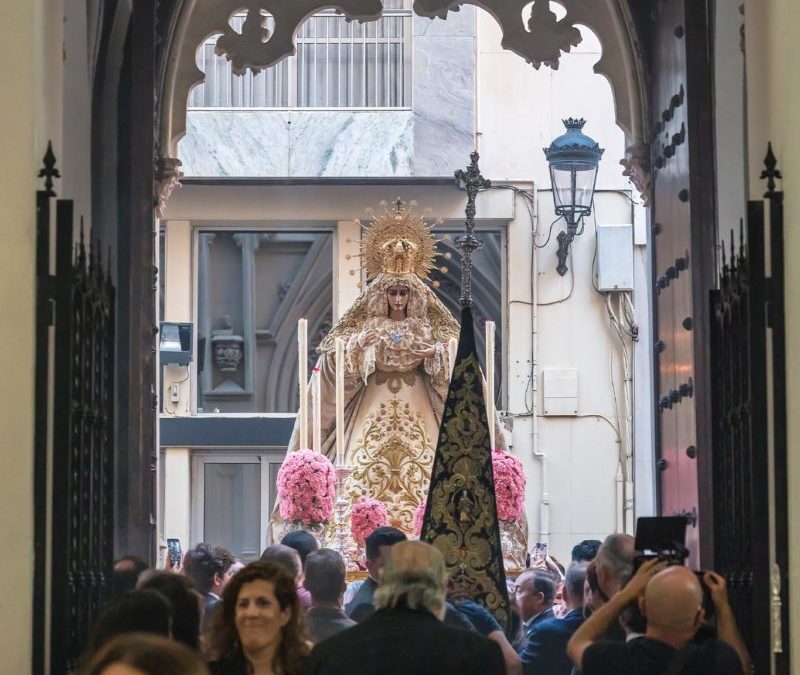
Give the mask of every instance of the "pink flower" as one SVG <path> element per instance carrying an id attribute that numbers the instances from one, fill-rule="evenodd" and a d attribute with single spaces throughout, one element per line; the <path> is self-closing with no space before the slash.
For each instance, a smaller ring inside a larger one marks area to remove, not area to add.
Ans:
<path id="1" fill-rule="evenodd" d="M 415 512 L 413 523 L 413 532 L 415 537 L 420 537 L 422 529 L 426 507 L 426 500 L 423 500 L 418 506 Z"/>
<path id="2" fill-rule="evenodd" d="M 385 505 L 379 500 L 370 498 L 366 499 L 361 498 L 352 506 L 350 515 L 351 521 L 351 533 L 356 543 L 362 548 L 365 544 L 365 539 L 376 529 L 387 524 L 388 520 L 387 511 Z"/>
<path id="3" fill-rule="evenodd" d="M 277 475 L 277 486 L 280 516 L 286 520 L 292 522 L 300 522 L 307 525 L 324 522 L 330 519 L 332 515 L 335 495 L 335 470 L 329 459 L 320 453 L 307 449 L 288 454 Z"/>
<path id="4" fill-rule="evenodd" d="M 521 517 L 523 512 L 526 480 L 521 461 L 510 453 L 500 450 L 494 450 L 492 454 L 492 460 L 494 479 L 496 503 L 498 518 L 505 521 L 516 521 Z"/>

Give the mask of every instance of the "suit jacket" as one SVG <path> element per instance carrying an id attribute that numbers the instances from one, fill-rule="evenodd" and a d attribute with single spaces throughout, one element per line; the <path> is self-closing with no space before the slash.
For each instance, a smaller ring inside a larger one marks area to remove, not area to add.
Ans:
<path id="1" fill-rule="evenodd" d="M 530 624 L 527 625 L 523 624 L 523 629 L 525 634 L 528 636 L 535 626 L 544 621 L 550 620 L 555 618 L 555 615 L 553 611 L 552 606 L 546 610 L 542 612 L 533 619 Z"/>
<path id="2" fill-rule="evenodd" d="M 378 586 L 377 582 L 370 577 L 367 577 L 351 600 L 345 607 L 346 615 L 358 622 L 362 621 L 374 611 L 374 593 Z"/>
<path id="3" fill-rule="evenodd" d="M 316 644 L 346 629 L 356 625 L 355 621 L 347 617 L 343 610 L 330 607 L 311 607 L 304 616 L 304 623 L 308 631 L 311 642 Z"/>
<path id="4" fill-rule="evenodd" d="M 217 613 L 222 611 L 222 604 L 220 598 L 213 594 L 209 593 L 203 595 L 204 609 L 203 610 L 201 630 L 204 635 L 210 636 L 215 620 Z"/>
<path id="5" fill-rule="evenodd" d="M 541 621 L 537 621 L 528 634 L 528 641 L 520 653 L 520 657 L 525 675 L 570 675 L 573 665 L 566 652 L 567 643 L 573 634 L 584 621 L 582 610 L 577 609 L 569 612 L 561 619 L 552 617 Z"/>
<path id="6" fill-rule="evenodd" d="M 312 653 L 307 675 L 446 675 L 505 675 L 505 666 L 501 650 L 497 644 L 475 633 L 446 626 L 430 613 L 401 608 L 379 610 L 363 622 L 317 645 Z"/>

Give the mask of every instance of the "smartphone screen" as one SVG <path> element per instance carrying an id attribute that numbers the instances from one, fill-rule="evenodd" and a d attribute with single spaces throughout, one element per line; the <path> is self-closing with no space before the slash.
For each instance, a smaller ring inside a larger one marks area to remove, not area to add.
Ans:
<path id="1" fill-rule="evenodd" d="M 172 566 L 175 567 L 179 566 L 181 561 L 181 547 L 179 539 L 169 538 L 167 542 L 168 553 L 170 560 Z"/>

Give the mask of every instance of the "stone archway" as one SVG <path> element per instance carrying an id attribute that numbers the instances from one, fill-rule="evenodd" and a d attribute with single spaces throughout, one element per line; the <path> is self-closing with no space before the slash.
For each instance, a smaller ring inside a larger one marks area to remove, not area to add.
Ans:
<path id="1" fill-rule="evenodd" d="M 295 36 L 302 22 L 320 9 L 333 7 L 351 20 L 375 21 L 383 11 L 383 0 L 294 0 L 290 3 L 268 0 L 179 0 L 166 23 L 158 80 L 156 202 L 161 211 L 181 177 L 180 162 L 177 158 L 177 143 L 185 135 L 187 100 L 191 89 L 204 81 L 205 75 L 195 64 L 196 47 L 211 35 L 219 33 L 216 50 L 231 61 L 235 72 L 259 71 L 296 52 Z M 487 11 L 498 23 L 503 33 L 502 46 L 517 54 L 538 69 L 542 64 L 557 70 L 562 52 L 568 52 L 582 40 L 576 25 L 585 25 L 598 36 L 603 46 L 603 54 L 593 69 L 608 79 L 614 96 L 616 122 L 626 136 L 626 153 L 619 161 L 647 205 L 650 193 L 647 97 L 643 63 L 634 23 L 627 0 L 558 0 L 567 13 L 559 20 L 544 0 L 536 0 L 526 23 L 521 13 L 531 0 L 414 0 L 413 9 L 419 16 L 444 19 L 463 5 L 473 5 Z M 249 13 L 242 34 L 233 31 L 228 22 L 232 15 L 244 8 Z M 258 17 L 264 11 L 274 16 L 274 33 L 263 28 Z"/>

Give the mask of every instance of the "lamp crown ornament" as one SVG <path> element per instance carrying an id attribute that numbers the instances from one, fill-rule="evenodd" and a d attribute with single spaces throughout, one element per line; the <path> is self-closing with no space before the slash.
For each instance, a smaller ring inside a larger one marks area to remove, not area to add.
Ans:
<path id="1" fill-rule="evenodd" d="M 576 129 L 581 130 L 585 124 L 585 118 L 574 118 L 570 117 L 561 121 L 564 122 L 563 123 L 567 129 Z"/>

